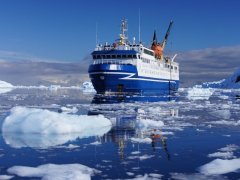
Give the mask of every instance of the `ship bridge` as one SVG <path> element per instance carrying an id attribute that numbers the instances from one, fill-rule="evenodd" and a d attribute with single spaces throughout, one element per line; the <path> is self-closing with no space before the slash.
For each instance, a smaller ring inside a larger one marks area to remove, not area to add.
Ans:
<path id="1" fill-rule="evenodd" d="M 94 61 L 93 64 L 105 64 L 103 63 L 112 64 L 129 64 L 133 65 L 136 64 L 136 59 L 140 57 L 140 56 L 137 51 L 133 50 L 121 50 L 114 49 L 110 50 L 98 50 L 93 52 L 92 55 Z"/>

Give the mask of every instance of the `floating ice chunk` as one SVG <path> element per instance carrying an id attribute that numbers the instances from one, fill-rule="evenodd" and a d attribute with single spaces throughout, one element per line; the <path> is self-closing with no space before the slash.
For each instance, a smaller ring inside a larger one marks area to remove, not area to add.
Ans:
<path id="1" fill-rule="evenodd" d="M 8 180 L 14 178 L 14 176 L 6 175 L 0 175 L 0 180 Z"/>
<path id="2" fill-rule="evenodd" d="M 154 157 L 154 155 L 148 155 L 144 154 L 146 155 L 139 156 L 139 158 L 141 161 L 144 160 L 149 159 Z"/>
<path id="3" fill-rule="evenodd" d="M 190 100 L 208 100 L 213 93 L 214 93 L 214 89 L 207 88 L 193 87 L 194 88 L 189 88 L 188 91 L 187 98 Z"/>
<path id="4" fill-rule="evenodd" d="M 233 172 L 235 172 L 240 169 L 240 158 L 236 159 L 226 160 L 219 159 L 216 159 L 200 167 L 199 170 L 202 174 L 209 175 L 219 175 L 228 173 Z"/>
<path id="5" fill-rule="evenodd" d="M 234 144 L 230 144 L 225 147 L 218 149 L 221 151 L 227 152 L 234 151 L 238 150 L 240 147 Z"/>
<path id="6" fill-rule="evenodd" d="M 154 173 L 150 173 L 149 176 L 154 178 L 158 178 L 159 179 L 163 177 L 163 175 L 161 174 Z"/>
<path id="7" fill-rule="evenodd" d="M 66 107 L 61 107 L 61 111 L 64 113 L 73 113 L 73 114 L 79 111 L 78 110 L 76 107 L 74 107 L 70 108 Z"/>
<path id="8" fill-rule="evenodd" d="M 95 93 L 96 92 L 91 82 L 87 81 L 85 83 L 84 81 L 82 85 L 83 91 L 83 92 L 90 93 Z"/>
<path id="9" fill-rule="evenodd" d="M 235 126 L 239 126 L 240 124 L 240 120 L 236 121 L 229 121 L 225 120 L 221 120 L 219 121 L 207 122 L 205 123 L 211 124 L 222 125 Z"/>
<path id="10" fill-rule="evenodd" d="M 147 154 L 140 156 L 130 156 L 127 158 L 132 160 L 133 159 L 138 159 L 142 161 L 143 160 L 149 159 L 155 156 L 153 155 L 145 155 Z"/>
<path id="11" fill-rule="evenodd" d="M 101 142 L 97 141 L 90 143 L 90 145 L 101 145 Z"/>
<path id="12" fill-rule="evenodd" d="M 136 155 L 136 154 L 140 154 L 142 152 L 138 151 L 135 151 L 131 152 L 131 154 Z"/>
<path id="13" fill-rule="evenodd" d="M 21 177 L 30 177 L 41 178 L 45 180 L 50 180 L 54 179 L 61 180 L 69 180 L 76 179 L 83 180 L 88 179 L 90 180 L 93 175 L 101 172 L 97 170 L 80 164 L 65 164 L 61 165 L 51 164 L 44 164 L 46 165 L 41 165 L 37 167 L 18 166 L 14 166 L 8 169 L 7 172 L 11 174 L 14 174 Z"/>
<path id="14" fill-rule="evenodd" d="M 10 114 L 4 121 L 2 127 L 2 131 L 5 142 L 10 145 L 14 147 L 25 147 L 27 146 L 35 148 L 45 148 L 58 145 L 63 144 L 69 141 L 74 140 L 77 138 L 82 138 L 92 136 L 101 136 L 106 133 L 111 129 L 111 124 L 110 120 L 101 115 L 94 116 L 80 115 L 73 115 L 53 112 L 48 110 L 22 107 L 16 107 L 11 110 Z"/>
<path id="15" fill-rule="evenodd" d="M 229 109 L 222 109 L 220 110 L 213 110 L 209 112 L 212 116 L 214 116 L 218 118 L 225 119 L 230 119 L 231 115 L 231 113 Z"/>
<path id="16" fill-rule="evenodd" d="M 134 176 L 134 173 L 130 172 L 126 172 L 127 175 L 130 176 Z"/>
<path id="17" fill-rule="evenodd" d="M 226 179 L 220 175 L 208 176 L 204 175 L 200 173 L 187 174 L 183 173 L 170 173 L 171 177 L 171 179 L 178 180 L 219 180 Z"/>
<path id="18" fill-rule="evenodd" d="M 163 175 L 154 173 L 149 173 L 151 174 L 144 174 L 144 177 L 143 175 L 139 175 L 135 176 L 136 177 L 132 179 L 135 180 L 158 180 L 162 179 Z"/>
<path id="19" fill-rule="evenodd" d="M 148 144 L 152 142 L 152 139 L 150 138 L 131 138 L 130 140 L 134 143 L 147 143 Z"/>
<path id="20" fill-rule="evenodd" d="M 163 121 L 158 121 L 147 119 L 138 119 L 137 123 L 138 123 L 139 128 L 144 129 L 155 128 L 159 128 L 164 126 L 164 125 Z"/>
<path id="21" fill-rule="evenodd" d="M 3 125 L 2 132 L 11 133 L 11 132 L 16 133 L 26 133 L 49 134 L 61 134 L 76 133 L 81 132 L 87 136 L 92 135 L 98 135 L 97 130 L 103 127 L 111 127 L 111 123 L 108 119 L 101 115 L 94 116 L 80 115 L 75 115 L 63 114 L 54 112 L 47 110 L 31 108 L 21 107 L 16 107 L 11 110 L 11 114 L 5 119 Z"/>
<path id="22" fill-rule="evenodd" d="M 212 153 L 208 155 L 208 157 L 215 158 L 219 158 L 228 159 L 235 158 L 235 155 L 234 157 L 233 152 L 214 152 L 216 153 Z"/>
<path id="23" fill-rule="evenodd" d="M 80 146 L 72 144 L 70 144 L 65 148 L 69 149 L 73 149 L 81 147 Z"/>
<path id="24" fill-rule="evenodd" d="M 3 81 L 0 80 L 0 94 L 9 92 L 13 90 L 14 88 L 15 87 L 11 84 L 7 82 Z"/>
<path id="25" fill-rule="evenodd" d="M 164 135 L 174 135 L 174 133 L 172 132 L 166 131 L 164 131 L 159 134 Z"/>

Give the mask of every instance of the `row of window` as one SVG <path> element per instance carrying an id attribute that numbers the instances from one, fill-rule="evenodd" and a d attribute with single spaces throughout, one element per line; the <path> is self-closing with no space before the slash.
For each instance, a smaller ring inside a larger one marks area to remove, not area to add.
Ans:
<path id="1" fill-rule="evenodd" d="M 150 62 L 150 60 L 145 58 L 142 58 L 141 56 L 142 62 L 147 63 L 149 64 Z M 170 65 L 169 64 L 165 64 L 165 68 L 166 68 L 170 69 Z M 176 72 L 177 68 L 176 66 L 172 66 L 171 64 L 171 69 L 175 68 L 174 69 Z M 154 69 L 155 69 L 159 68 L 157 66 L 155 67 L 150 67 Z M 158 64 L 159 67 L 162 67 L 161 64 Z"/>
<path id="2" fill-rule="evenodd" d="M 124 55 L 93 55 L 93 59 L 137 59 L 137 55 L 128 55 L 122 54 Z M 139 57 L 140 59 L 140 54 Z"/>
<path id="3" fill-rule="evenodd" d="M 140 69 L 141 74 L 142 73 L 154 75 L 158 75 L 158 76 L 162 75 L 162 72 L 152 70 L 148 69 Z M 178 73 L 176 71 L 173 72 Z M 169 71 L 169 70 L 168 69 L 168 71 Z"/>
<path id="4" fill-rule="evenodd" d="M 144 53 L 149 55 L 154 56 L 154 53 L 153 52 L 146 49 L 144 49 Z"/>

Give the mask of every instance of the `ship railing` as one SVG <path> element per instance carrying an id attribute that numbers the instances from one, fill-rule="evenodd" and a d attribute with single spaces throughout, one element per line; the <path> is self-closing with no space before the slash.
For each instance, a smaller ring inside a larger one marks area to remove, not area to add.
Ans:
<path id="1" fill-rule="evenodd" d="M 93 64 L 118 64 L 120 65 L 125 64 L 136 65 L 136 59 L 119 60 L 115 59 L 97 59 L 93 61 Z"/>

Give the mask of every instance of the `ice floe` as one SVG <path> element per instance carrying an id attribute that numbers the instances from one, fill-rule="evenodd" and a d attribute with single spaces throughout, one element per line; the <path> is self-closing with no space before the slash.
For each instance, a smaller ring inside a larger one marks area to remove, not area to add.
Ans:
<path id="1" fill-rule="evenodd" d="M 138 123 L 139 128 L 144 129 L 159 128 L 163 127 L 164 125 L 163 121 L 158 120 L 160 121 L 158 121 L 149 119 L 140 119 L 142 118 L 138 119 L 137 123 Z"/>
<path id="2" fill-rule="evenodd" d="M 84 83 L 83 81 L 82 88 L 83 92 L 88 93 L 95 93 L 96 92 L 91 82 L 87 81 L 85 81 Z"/>
<path id="3" fill-rule="evenodd" d="M 208 155 L 208 157 L 213 158 L 219 158 L 228 159 L 235 158 L 235 155 L 234 157 L 233 152 L 214 152 L 216 153 L 212 153 Z"/>
<path id="4" fill-rule="evenodd" d="M 218 149 L 221 151 L 227 152 L 231 151 L 235 151 L 239 149 L 240 149 L 240 147 L 234 144 L 230 144 L 225 147 Z"/>
<path id="5" fill-rule="evenodd" d="M 218 148 L 219 152 L 212 153 L 208 155 L 208 157 L 213 158 L 231 159 L 236 158 L 236 156 L 234 156 L 234 151 L 238 150 L 239 148 L 240 147 L 234 144 L 230 144 L 225 147 L 219 149 Z"/>
<path id="6" fill-rule="evenodd" d="M 77 107 L 71 107 L 73 108 L 65 107 L 61 107 L 60 110 L 61 112 L 66 113 L 73 113 L 73 114 L 78 112 L 78 111 Z"/>
<path id="7" fill-rule="evenodd" d="M 0 180 L 8 180 L 14 178 L 14 176 L 6 175 L 0 175 Z"/>
<path id="8" fill-rule="evenodd" d="M 161 180 L 163 176 L 164 175 L 153 173 L 149 173 L 151 174 L 138 175 L 134 176 L 136 177 L 131 180 Z"/>
<path id="9" fill-rule="evenodd" d="M 227 178 L 222 177 L 221 175 L 217 175 L 209 176 L 199 173 L 194 173 L 190 174 L 184 173 L 170 173 L 171 177 L 171 179 L 178 180 L 222 180 Z"/>
<path id="10" fill-rule="evenodd" d="M 233 126 L 240 126 L 240 120 L 236 121 L 228 120 L 219 120 L 220 121 L 205 122 L 208 124 L 222 125 Z"/>
<path id="11" fill-rule="evenodd" d="M 2 131 L 4 139 L 6 143 L 14 147 L 24 147 L 26 146 L 38 148 L 45 148 L 62 144 L 66 143 L 66 142 L 75 140 L 77 138 L 81 138 L 93 136 L 101 136 L 106 133 L 110 130 L 112 125 L 110 120 L 101 115 L 94 116 L 80 115 L 74 115 L 54 112 L 47 110 L 32 108 L 20 107 L 16 107 L 11 110 L 10 116 L 6 117 L 2 126 Z"/>
<path id="12" fill-rule="evenodd" d="M 219 175 L 228 173 L 235 172 L 240 169 L 240 158 L 236 159 L 229 159 L 231 160 L 224 159 L 226 160 L 220 159 L 216 159 L 204 165 L 199 168 L 200 173 L 207 175 Z"/>
<path id="13" fill-rule="evenodd" d="M 187 98 L 190 100 L 208 100 L 213 93 L 214 93 L 214 89 L 207 88 L 203 88 L 199 87 L 195 86 L 197 87 L 190 88 L 188 89 L 187 94 Z"/>
<path id="14" fill-rule="evenodd" d="M 229 109 L 222 109 L 218 110 L 212 110 L 208 113 L 218 118 L 223 119 L 230 119 L 231 115 L 231 113 Z"/>
<path id="15" fill-rule="evenodd" d="M 150 138 L 130 138 L 131 142 L 136 143 L 147 143 L 148 144 L 152 142 L 152 139 Z"/>
<path id="16" fill-rule="evenodd" d="M 64 164 L 60 165 L 54 164 L 46 164 L 36 167 L 18 166 L 14 166 L 8 169 L 7 171 L 9 174 L 13 174 L 22 177 L 26 177 L 30 178 L 32 177 L 37 178 L 41 178 L 45 180 L 50 180 L 54 179 L 61 180 L 70 180 L 74 179 L 79 180 L 90 180 L 92 175 L 99 173 L 100 173 L 100 171 L 93 168 L 90 168 L 86 166 L 79 164 Z"/>
<path id="17" fill-rule="evenodd" d="M 154 157 L 154 155 L 150 155 L 144 154 L 146 155 L 138 156 L 128 156 L 128 159 L 134 160 L 132 159 L 138 159 L 142 161 L 143 160 L 149 159 Z"/>
<path id="18" fill-rule="evenodd" d="M 98 141 L 97 141 L 90 143 L 90 145 L 101 145 L 102 143 Z"/>

